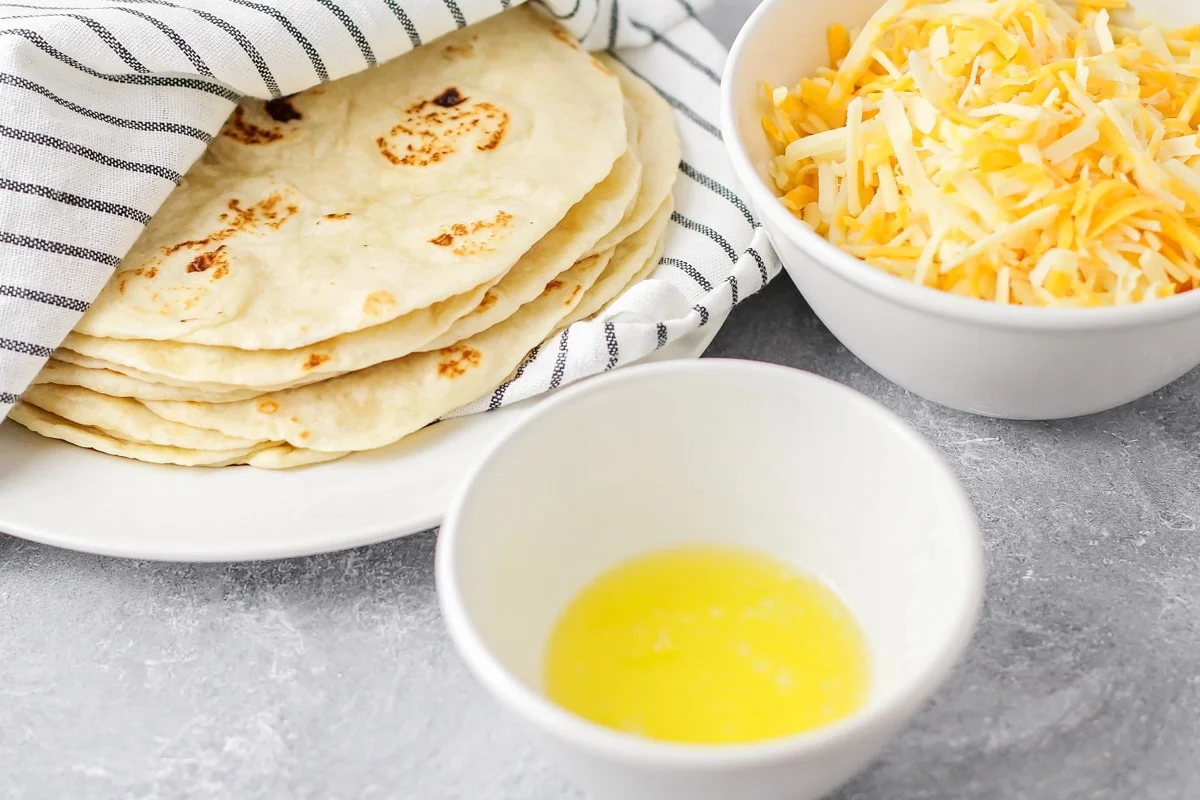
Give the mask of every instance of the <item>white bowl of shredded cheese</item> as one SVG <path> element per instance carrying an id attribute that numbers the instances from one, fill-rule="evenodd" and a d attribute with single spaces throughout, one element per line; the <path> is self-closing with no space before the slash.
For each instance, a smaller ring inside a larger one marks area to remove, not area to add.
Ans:
<path id="1" fill-rule="evenodd" d="M 1200 283 L 1200 7 L 1189 0 L 1141 0 L 1136 14 L 1119 0 L 1081 0 L 1082 7 L 1037 0 L 766 0 L 747 23 L 732 49 L 723 82 L 723 136 L 737 172 L 788 272 L 818 316 L 848 348 L 879 373 L 927 399 L 967 412 L 1014 419 L 1059 419 L 1107 410 L 1157 390 L 1200 364 Z"/>

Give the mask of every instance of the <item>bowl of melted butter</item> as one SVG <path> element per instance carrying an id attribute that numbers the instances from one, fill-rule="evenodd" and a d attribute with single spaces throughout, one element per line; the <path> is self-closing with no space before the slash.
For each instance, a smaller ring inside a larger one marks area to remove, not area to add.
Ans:
<path id="1" fill-rule="evenodd" d="M 864 633 L 844 601 L 819 578 L 753 549 L 723 545 L 693 545 L 657 551 L 628 560 L 595 579 L 567 606 L 547 641 L 543 672 L 544 693 L 553 702 L 603 726 L 657 740 L 703 744 L 731 744 L 765 740 L 816 729 L 856 712 L 865 704 L 870 692 L 870 652 Z"/>
<path id="2" fill-rule="evenodd" d="M 983 558 L 976 516 L 953 474 L 919 434 L 878 404 L 840 385 L 798 370 L 749 362 L 704 360 L 633 367 L 571 388 L 541 406 L 499 443 L 468 480 L 442 526 L 436 560 L 439 598 L 450 636 L 475 677 L 542 744 L 564 773 L 597 797 L 619 800 L 803 800 L 823 796 L 868 764 L 940 685 L 969 642 L 982 598 Z"/>

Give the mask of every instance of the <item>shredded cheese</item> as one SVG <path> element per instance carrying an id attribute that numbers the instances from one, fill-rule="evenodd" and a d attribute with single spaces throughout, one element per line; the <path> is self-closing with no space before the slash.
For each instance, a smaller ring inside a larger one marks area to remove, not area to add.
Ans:
<path id="1" fill-rule="evenodd" d="M 1200 285 L 1200 25 L 1177 30 L 1140 21 L 1141 28 L 1126 28 L 1126 0 L 1078 0 L 1069 11 L 1054 0 L 888 0 L 859 32 L 836 24 L 828 30 L 829 66 L 791 88 L 764 86 L 763 97 L 770 107 L 762 126 L 777 154 L 768 167 L 785 206 L 826 238 L 869 263 L 916 284 L 1000 304 L 1101 306 L 1154 301 Z"/>

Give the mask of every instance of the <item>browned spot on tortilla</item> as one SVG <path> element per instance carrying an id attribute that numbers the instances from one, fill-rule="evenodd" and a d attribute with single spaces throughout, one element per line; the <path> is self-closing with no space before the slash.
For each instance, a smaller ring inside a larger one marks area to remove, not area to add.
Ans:
<path id="1" fill-rule="evenodd" d="M 377 290 L 372 292 L 365 298 L 363 306 L 363 312 L 368 316 L 378 316 L 388 309 L 396 307 L 397 302 L 394 296 L 390 293 L 384 290 Z"/>
<path id="2" fill-rule="evenodd" d="M 274 120 L 278 122 L 285 123 L 297 120 L 302 119 L 302 115 L 291 102 L 291 96 L 287 96 L 269 100 L 264 104 L 264 108 L 267 114 Z"/>
<path id="3" fill-rule="evenodd" d="M 324 219 L 338 220 L 342 220 L 350 217 L 352 213 L 348 212 L 342 212 L 340 213 L 328 213 L 324 215 Z"/>
<path id="4" fill-rule="evenodd" d="M 314 369 L 329 361 L 331 356 L 327 354 L 313 352 L 302 366 L 306 371 Z"/>
<path id="5" fill-rule="evenodd" d="M 509 115 L 501 109 L 488 103 L 480 103 L 479 107 L 488 107 L 484 119 L 491 124 L 484 126 L 493 128 L 491 134 L 483 143 L 475 145 L 479 151 L 489 151 L 499 146 L 507 130 Z"/>
<path id="6" fill-rule="evenodd" d="M 221 263 L 213 273 L 212 280 L 218 280 L 226 276 L 229 271 L 228 263 Z"/>
<path id="7" fill-rule="evenodd" d="M 279 407 L 276 402 L 268 400 L 258 402 L 257 409 L 260 413 L 267 414 L 272 414 L 278 411 Z"/>
<path id="8" fill-rule="evenodd" d="M 140 267 L 128 271 L 127 274 L 152 279 L 157 275 L 157 265 L 151 265 L 147 267 Z"/>
<path id="9" fill-rule="evenodd" d="M 394 165 L 399 165 L 403 163 L 401 159 L 390 150 L 388 138 L 381 136 L 376 138 L 376 144 L 382 155 L 390 161 Z M 399 126 L 392 131 L 394 132 Z"/>
<path id="10" fill-rule="evenodd" d="M 124 271 L 118 274 L 119 279 L 118 286 L 119 294 L 124 295 L 128 289 L 129 281 L 135 278 L 140 277 L 148 279 L 152 279 L 156 277 L 158 273 L 157 265 L 153 264 Z M 157 292 L 152 299 L 152 301 L 157 301 Z"/>
<path id="11" fill-rule="evenodd" d="M 197 256 L 189 262 L 186 268 L 187 273 L 205 272 L 214 267 L 223 268 L 227 273 L 228 269 L 228 263 L 224 254 L 225 246 L 223 245 L 214 250 L 202 253 Z M 225 273 L 220 274 L 214 277 L 222 277 Z"/>
<path id="12" fill-rule="evenodd" d="M 438 366 L 438 376 L 453 380 L 465 374 L 469 369 L 477 366 L 481 363 L 482 355 L 479 351 L 460 343 L 444 348 L 440 352 L 441 356 Z"/>
<path id="13" fill-rule="evenodd" d="M 473 58 L 475 54 L 473 46 L 469 43 L 461 45 L 447 45 L 443 50 L 443 56 L 448 59 L 452 60 L 458 58 Z"/>
<path id="14" fill-rule="evenodd" d="M 556 23 L 549 23 L 549 29 L 554 37 L 576 49 L 580 49 L 579 43 L 575 36 L 562 26 Z"/>
<path id="15" fill-rule="evenodd" d="M 283 132 L 277 128 L 267 128 L 254 124 L 245 118 L 245 108 L 239 104 L 234 110 L 221 131 L 223 135 L 245 144 L 253 145 L 268 144 L 283 138 Z"/>
<path id="16" fill-rule="evenodd" d="M 227 204 L 228 211 L 219 215 L 217 220 L 225 226 L 199 239 L 182 241 L 164 249 L 163 254 L 168 256 L 184 249 L 202 249 L 211 245 L 228 239 L 237 234 L 254 230 L 261 223 L 276 230 L 297 213 L 298 209 L 296 205 L 289 204 L 281 210 L 282 196 L 277 193 L 273 193 L 249 206 L 243 206 L 238 198 L 231 198 Z"/>
<path id="17" fill-rule="evenodd" d="M 489 102 L 471 102 L 454 86 L 431 99 L 418 101 L 407 108 L 401 121 L 392 127 L 386 135 L 377 137 L 376 142 L 381 154 L 391 163 L 398 166 L 427 166 L 437 163 L 459 151 L 461 145 L 472 143 L 478 151 L 486 152 L 499 146 L 507 132 L 509 116 L 505 110 Z"/>
<path id="18" fill-rule="evenodd" d="M 582 285 L 577 285 L 570 296 L 565 302 L 565 306 L 571 306 L 580 294 L 582 290 Z"/>
<path id="19" fill-rule="evenodd" d="M 299 421 L 298 417 L 293 416 L 289 418 L 292 423 L 298 423 Z"/>
<path id="20" fill-rule="evenodd" d="M 302 439 L 306 439 L 310 437 L 311 433 L 307 430 L 302 430 L 298 432 L 298 437 Z"/>
<path id="21" fill-rule="evenodd" d="M 466 102 L 468 98 L 462 96 L 457 87 L 449 87 L 431 101 L 442 108 L 452 108 Z"/>
<path id="22" fill-rule="evenodd" d="M 188 321 L 185 312 L 193 308 L 203 300 L 209 293 L 209 287 L 192 283 L 167 288 L 162 291 L 151 291 L 148 303 L 156 307 L 158 314 L 165 317 L 177 319 L 182 322 Z"/>
<path id="23" fill-rule="evenodd" d="M 449 246 L 458 242 L 452 251 L 455 255 L 464 256 L 474 255 L 495 250 L 497 242 L 506 236 L 511 227 L 513 216 L 502 209 L 491 220 L 477 220 L 470 223 L 457 223 L 444 227 L 441 233 L 429 241 L 440 246 Z"/>
<path id="24" fill-rule="evenodd" d="M 467 316 L 474 316 L 484 312 L 494 305 L 499 297 L 490 290 L 488 290 L 480 302 Z"/>
<path id="25" fill-rule="evenodd" d="M 542 293 L 542 297 L 556 290 L 562 286 L 562 281 L 556 279 L 549 282 L 546 286 Z"/>

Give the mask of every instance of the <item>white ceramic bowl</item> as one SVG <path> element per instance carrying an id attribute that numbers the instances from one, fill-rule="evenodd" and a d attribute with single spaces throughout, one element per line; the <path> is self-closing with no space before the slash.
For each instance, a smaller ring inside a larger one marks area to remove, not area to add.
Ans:
<path id="1" fill-rule="evenodd" d="M 565 772 L 602 800 L 808 800 L 837 787 L 876 755 L 939 685 L 967 643 L 976 620 L 983 584 L 982 548 L 973 511 L 952 474 L 928 444 L 902 421 L 866 397 L 812 374 L 753 362 L 705 360 L 635 367 L 582 383 L 545 403 L 498 445 L 467 482 L 445 519 L 437 546 L 437 587 L 449 634 L 477 679 L 538 737 Z M 553 705 L 540 691 L 544 644 L 556 619 L 573 596 L 601 572 L 640 553 L 688 543 L 728 543 L 755 547 L 819 575 L 839 592 L 863 627 L 873 655 L 873 687 L 866 708 L 843 721 L 807 734 L 747 746 L 696 746 L 656 742 L 602 728 Z"/>
<path id="2" fill-rule="evenodd" d="M 764 167 L 771 153 L 761 127 L 763 112 L 756 93 L 759 80 L 789 87 L 827 63 L 826 27 L 838 21 L 849 28 L 863 24 L 880 5 L 879 0 L 765 0 L 745 25 L 731 51 L 722 83 L 722 135 L 737 173 L 787 271 L 820 319 L 848 349 L 886 378 L 934 402 L 971 413 L 1015 419 L 1047 419 L 1069 417 L 1110 409 L 1155 391 L 1200 364 L 1200 290 L 1146 305 L 1092 309 L 1060 309 L 1000 306 L 922 287 L 884 273 L 835 247 L 795 218 L 778 200 L 766 180 Z M 1141 0 L 1140 9 L 1172 19 L 1197 17 L 1194 0 Z"/>

